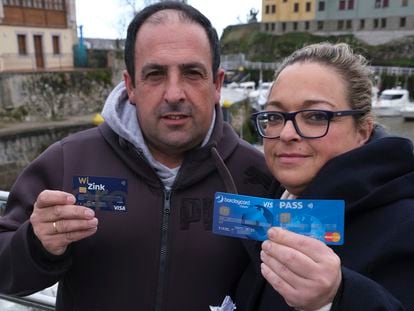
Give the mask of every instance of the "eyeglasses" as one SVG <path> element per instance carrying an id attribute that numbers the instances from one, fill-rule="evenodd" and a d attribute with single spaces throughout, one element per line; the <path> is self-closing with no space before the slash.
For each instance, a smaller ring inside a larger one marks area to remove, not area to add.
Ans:
<path id="1" fill-rule="evenodd" d="M 303 138 L 313 139 L 314 138 L 320 138 L 324 136 L 328 133 L 330 122 L 335 117 L 339 117 L 364 114 L 366 112 L 359 110 L 329 111 L 327 110 L 301 110 L 295 112 L 265 111 L 254 113 L 251 117 L 260 136 L 264 138 L 274 139 L 279 138 L 282 131 L 287 121 L 292 121 L 292 122 L 297 133 Z"/>

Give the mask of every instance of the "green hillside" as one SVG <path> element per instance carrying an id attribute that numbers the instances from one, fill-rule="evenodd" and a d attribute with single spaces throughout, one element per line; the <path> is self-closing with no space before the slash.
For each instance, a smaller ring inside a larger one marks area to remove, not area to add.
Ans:
<path id="1" fill-rule="evenodd" d="M 371 46 L 361 41 L 352 35 L 334 36 L 318 36 L 307 33 L 290 33 L 278 36 L 262 32 L 258 23 L 252 23 L 252 24 L 229 26 L 223 32 L 221 39 L 222 54 L 244 53 L 249 61 L 275 62 L 279 61 L 297 49 L 305 45 L 318 42 L 327 41 L 335 43 L 340 42 L 345 42 L 349 44 L 353 47 L 354 51 L 362 54 L 369 60 L 371 65 L 380 66 L 395 66 L 414 67 L 414 36 L 399 39 L 383 45 Z"/>

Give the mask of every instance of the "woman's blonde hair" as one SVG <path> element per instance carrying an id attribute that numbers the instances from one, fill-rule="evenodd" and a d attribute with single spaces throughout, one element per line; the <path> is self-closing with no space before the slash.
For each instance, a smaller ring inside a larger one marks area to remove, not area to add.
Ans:
<path id="1" fill-rule="evenodd" d="M 354 53 L 348 44 L 343 43 L 333 44 L 326 42 L 306 46 L 294 52 L 284 60 L 279 68 L 275 72 L 274 80 L 276 80 L 281 72 L 288 66 L 300 62 L 315 62 L 332 68 L 339 74 L 346 85 L 347 95 L 347 99 L 352 109 L 362 110 L 365 114 L 355 116 L 356 124 L 359 126 L 368 121 L 374 120 L 371 107 L 372 87 L 371 72 L 367 65 L 367 59 L 359 54 Z"/>

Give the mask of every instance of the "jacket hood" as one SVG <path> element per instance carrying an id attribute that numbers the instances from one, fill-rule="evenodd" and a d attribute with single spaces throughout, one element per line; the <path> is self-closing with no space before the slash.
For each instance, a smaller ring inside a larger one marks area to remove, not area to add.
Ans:
<path id="1" fill-rule="evenodd" d="M 129 100 L 124 82 L 120 82 L 111 93 L 105 103 L 102 113 L 105 121 L 100 127 L 101 132 L 107 141 L 124 161 L 128 165 L 137 172 L 142 174 L 148 183 L 159 186 L 160 178 L 164 178 L 160 174 L 169 174 L 168 169 L 160 163 L 155 161 L 148 149 L 145 143 L 138 121 L 135 107 Z M 236 134 L 228 124 L 223 122 L 220 106 L 216 104 L 214 117 L 210 129 L 200 147 L 189 150 L 185 155 L 184 160 L 180 168 L 177 177 L 178 181 L 174 185 L 175 188 L 185 187 L 202 179 L 214 170 L 218 169 L 226 184 L 230 185 L 232 182 L 225 181 L 232 178 L 227 172 L 223 172 L 223 165 L 225 161 L 237 147 L 239 140 Z M 129 149 L 127 155 L 124 149 Z M 136 161 L 138 156 L 141 161 Z M 235 190 L 229 189 L 232 193 Z"/>
<path id="2" fill-rule="evenodd" d="M 414 198 L 414 159 L 412 142 L 406 138 L 389 135 L 381 126 L 376 125 L 373 134 L 368 142 L 364 145 L 341 155 L 328 162 L 320 171 L 308 187 L 300 197 L 318 199 L 346 199 L 347 211 L 374 208 L 380 205 L 385 205 L 391 202 L 408 198 Z M 320 194 L 318 196 L 312 195 L 316 193 Z"/>

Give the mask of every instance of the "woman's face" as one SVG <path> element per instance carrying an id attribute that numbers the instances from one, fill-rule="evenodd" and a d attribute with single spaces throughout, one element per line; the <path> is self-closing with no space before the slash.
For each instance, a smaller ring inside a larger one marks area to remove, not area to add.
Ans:
<path id="1" fill-rule="evenodd" d="M 368 124 L 362 128 L 357 127 L 352 116 L 335 117 L 331 120 L 328 133 L 324 137 L 313 139 L 305 139 L 298 135 L 291 121 L 287 121 L 280 134 L 280 138 L 274 139 L 264 139 L 264 150 L 267 164 L 275 177 L 292 194 L 299 195 L 307 186 L 326 162 L 339 155 L 362 145 L 367 141 L 370 135 L 372 126 Z M 328 66 L 312 62 L 296 63 L 285 68 L 276 80 L 270 93 L 266 111 L 272 111 L 293 112 L 306 109 L 317 109 L 334 111 L 351 109 L 346 96 L 346 84 L 335 70 Z"/>

